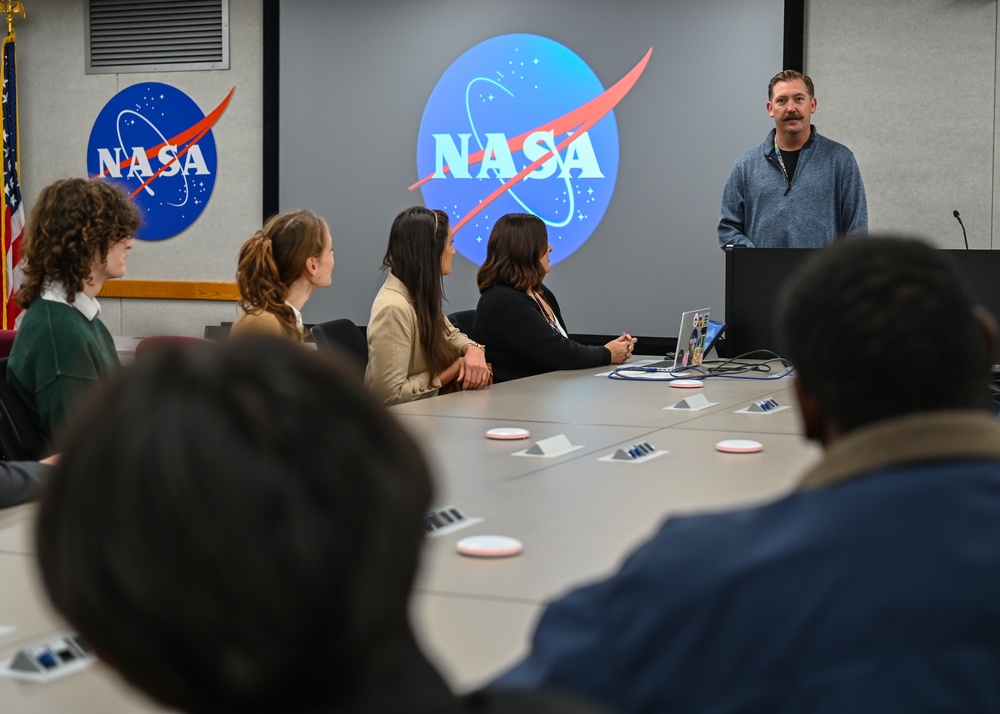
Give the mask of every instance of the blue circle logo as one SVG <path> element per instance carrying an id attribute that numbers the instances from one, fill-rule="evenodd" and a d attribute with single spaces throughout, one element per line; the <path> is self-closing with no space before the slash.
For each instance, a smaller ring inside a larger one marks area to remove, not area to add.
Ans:
<path id="1" fill-rule="evenodd" d="M 528 34 L 510 34 L 486 40 L 461 55 L 437 82 L 424 111 L 417 142 L 417 171 L 421 179 L 410 188 L 420 187 L 426 206 L 447 210 L 455 230 L 455 246 L 460 253 L 479 265 L 485 260 L 487 240 L 495 219 L 510 212 L 533 213 L 547 224 L 553 264 L 565 259 L 587 241 L 601 221 L 613 196 L 619 165 L 618 125 L 611 109 L 631 87 L 642 68 L 617 99 L 605 89 L 592 69 L 572 50 L 549 38 Z"/>
<path id="2" fill-rule="evenodd" d="M 233 92 L 208 116 L 182 91 L 163 83 L 143 83 L 126 88 L 114 96 L 100 112 L 91 131 L 87 157 L 88 173 L 94 177 L 103 177 L 120 185 L 140 209 L 143 219 L 137 237 L 146 240 L 160 240 L 174 236 L 187 229 L 202 214 L 214 187 L 218 168 L 215 142 L 211 129 L 228 104 Z"/>

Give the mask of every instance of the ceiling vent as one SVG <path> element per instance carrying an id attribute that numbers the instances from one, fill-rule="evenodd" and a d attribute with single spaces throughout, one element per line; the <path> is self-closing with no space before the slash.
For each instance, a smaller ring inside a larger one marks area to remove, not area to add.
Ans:
<path id="1" fill-rule="evenodd" d="M 92 74 L 229 69 L 229 0 L 87 0 L 86 47 L 86 74 Z"/>

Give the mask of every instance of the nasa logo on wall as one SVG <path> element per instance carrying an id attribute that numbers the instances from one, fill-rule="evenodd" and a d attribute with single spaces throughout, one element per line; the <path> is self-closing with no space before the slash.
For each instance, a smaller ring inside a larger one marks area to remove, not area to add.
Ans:
<path id="1" fill-rule="evenodd" d="M 420 179 L 409 188 L 420 188 L 427 207 L 445 209 L 455 230 L 455 248 L 478 265 L 484 262 L 488 237 L 496 219 L 510 212 L 535 214 L 547 224 L 553 264 L 569 256 L 590 237 L 599 224 L 612 200 L 619 167 L 619 135 L 613 108 L 629 92 L 645 68 L 652 50 L 623 78 L 607 91 L 593 70 L 572 50 L 549 38 L 528 34 L 509 34 L 488 39 L 462 54 L 439 79 L 427 103 L 420 125 L 417 144 L 417 169 Z"/>
<path id="2" fill-rule="evenodd" d="M 87 156 L 88 174 L 95 178 L 104 177 L 121 186 L 141 211 L 142 223 L 136 237 L 146 240 L 160 240 L 172 237 L 186 230 L 200 216 L 212 194 L 218 170 L 216 146 L 211 129 L 225 110 L 235 91 L 235 86 L 218 106 L 207 116 L 190 97 L 175 87 L 160 83 L 142 83 L 126 88 L 114 96 L 100 112 L 91 131 Z"/>

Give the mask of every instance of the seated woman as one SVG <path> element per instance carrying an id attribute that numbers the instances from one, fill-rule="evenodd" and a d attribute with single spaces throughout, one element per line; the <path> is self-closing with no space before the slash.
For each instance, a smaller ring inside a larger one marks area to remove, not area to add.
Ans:
<path id="1" fill-rule="evenodd" d="M 541 283 L 550 270 L 550 248 L 544 223 L 532 214 L 508 214 L 497 220 L 488 240 L 486 259 L 478 272 L 477 281 L 481 296 L 477 306 L 474 336 L 487 345 L 495 381 L 500 382 L 557 370 L 585 368 L 624 363 L 631 355 L 635 339 L 626 333 L 602 346 L 588 346 L 569 339 L 559 306 L 552 292 Z"/>
<path id="2" fill-rule="evenodd" d="M 307 210 L 296 210 L 275 215 L 242 246 L 238 259 L 237 282 L 241 297 L 240 306 L 243 311 L 232 326 L 233 336 L 252 333 L 273 335 L 301 342 L 305 336 L 301 314 L 302 309 L 315 289 L 330 286 L 334 260 L 332 241 L 327 224 L 322 218 Z"/>
<path id="3" fill-rule="evenodd" d="M 413 207 L 402 211 L 393 222 L 382 268 L 391 271 L 373 303 L 367 331 L 369 358 L 365 379 L 383 403 L 389 405 L 435 395 L 442 389 L 478 389 L 490 384 L 490 374 L 483 348 L 452 325 L 442 313 L 442 276 L 450 274 L 454 252 L 453 237 L 445 212 Z"/>
<path id="4" fill-rule="evenodd" d="M 13 391 L 22 399 L 44 433 L 50 437 L 59 431 L 68 415 L 97 383 L 121 368 L 113 338 L 99 318 L 101 308 L 96 298 L 107 280 L 124 276 L 128 252 L 132 247 L 132 236 L 140 225 L 139 211 L 118 187 L 106 181 L 73 178 L 59 180 L 42 189 L 35 203 L 25 229 L 22 248 L 24 278 L 15 300 L 25 308 L 7 365 L 7 379 Z"/>

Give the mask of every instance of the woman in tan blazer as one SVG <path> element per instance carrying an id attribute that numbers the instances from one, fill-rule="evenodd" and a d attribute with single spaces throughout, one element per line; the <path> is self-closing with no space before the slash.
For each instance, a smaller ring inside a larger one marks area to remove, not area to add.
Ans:
<path id="1" fill-rule="evenodd" d="M 489 385 L 490 375 L 483 348 L 452 325 L 442 313 L 442 276 L 450 274 L 454 254 L 453 237 L 446 213 L 414 206 L 401 212 L 393 222 L 382 268 L 390 271 L 373 304 L 367 331 L 369 354 L 366 381 L 384 404 L 389 405 L 435 395 L 443 388 L 478 389 Z"/>

